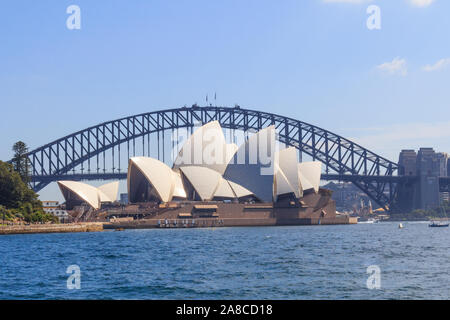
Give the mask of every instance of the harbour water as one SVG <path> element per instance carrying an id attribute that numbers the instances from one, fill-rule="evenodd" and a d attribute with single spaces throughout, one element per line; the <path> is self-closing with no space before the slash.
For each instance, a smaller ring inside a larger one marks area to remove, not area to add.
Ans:
<path id="1" fill-rule="evenodd" d="M 388 223 L 330 226 L 271 227 L 149 230 L 126 230 L 121 232 L 109 231 L 91 233 L 0 235 L 0 299 L 450 299 L 450 230 L 446 228 L 429 228 L 426 222 L 406 222 L 403 229 L 398 229 L 398 223 Z M 67 268 L 72 265 L 80 266 L 81 289 L 67 289 Z M 368 266 L 377 266 L 380 271 L 380 289 L 367 289 Z"/>

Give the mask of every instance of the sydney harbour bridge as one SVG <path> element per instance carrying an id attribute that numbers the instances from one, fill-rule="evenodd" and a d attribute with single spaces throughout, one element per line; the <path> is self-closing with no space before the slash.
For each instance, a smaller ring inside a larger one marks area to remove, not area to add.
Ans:
<path id="1" fill-rule="evenodd" d="M 415 177 L 398 176 L 398 164 L 391 161 L 339 135 L 319 127 L 294 119 L 271 113 L 245 109 L 238 106 L 233 107 L 199 106 L 193 106 L 149 112 L 102 123 L 71 134 L 44 145 L 28 153 L 31 170 L 31 182 L 34 190 L 39 191 L 52 182 L 60 180 L 97 180 L 126 179 L 128 159 L 133 156 L 152 156 L 166 162 L 167 154 L 166 149 L 174 146 L 174 141 L 169 138 L 178 130 L 192 130 L 197 126 L 217 119 L 224 130 L 238 130 L 245 133 L 251 133 L 272 125 L 277 129 L 279 142 L 299 149 L 300 160 L 304 154 L 315 161 L 322 161 L 324 169 L 322 179 L 351 182 L 387 211 L 395 211 L 396 201 L 399 189 L 406 185 L 414 182 Z"/>

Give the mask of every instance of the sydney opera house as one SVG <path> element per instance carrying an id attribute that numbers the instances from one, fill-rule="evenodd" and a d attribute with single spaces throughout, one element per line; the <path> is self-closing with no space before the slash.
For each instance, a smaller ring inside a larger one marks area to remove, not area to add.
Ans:
<path id="1" fill-rule="evenodd" d="M 273 125 L 253 134 L 239 146 L 232 143 L 227 143 L 222 129 L 217 121 L 212 121 L 199 128 L 185 141 L 171 167 L 157 159 L 146 157 L 134 157 L 129 159 L 127 183 L 129 205 L 121 211 L 116 209 L 109 210 L 117 217 L 132 212 L 136 218 L 118 219 L 112 224 L 116 226 L 135 228 L 194 226 L 239 226 L 274 225 L 342 224 L 353 223 L 350 217 L 336 215 L 335 203 L 331 198 L 331 191 L 320 188 L 321 170 L 321 162 L 305 162 L 299 163 L 296 149 L 291 147 L 278 150 L 276 142 L 276 131 Z M 59 186 L 69 209 L 81 204 L 89 207 L 93 210 L 98 210 L 108 203 L 113 203 L 117 199 L 118 182 L 110 183 L 97 188 L 80 182 L 60 181 Z"/>
<path id="2" fill-rule="evenodd" d="M 112 203 L 116 201 L 118 192 L 119 185 L 118 181 L 103 185 L 97 188 L 84 183 L 73 181 L 58 181 L 58 185 L 66 201 L 66 209 L 73 209 L 76 205 L 85 204 L 95 210 L 101 209 L 102 203 Z"/>

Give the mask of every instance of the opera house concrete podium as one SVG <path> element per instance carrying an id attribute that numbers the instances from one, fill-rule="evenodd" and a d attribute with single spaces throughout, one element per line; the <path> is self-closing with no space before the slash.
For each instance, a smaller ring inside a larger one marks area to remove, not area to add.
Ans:
<path id="1" fill-rule="evenodd" d="M 239 147 L 232 143 L 227 143 L 222 129 L 217 121 L 212 121 L 197 129 L 184 143 L 171 167 L 157 159 L 146 157 L 134 157 L 129 159 L 127 182 L 129 205 L 121 211 L 111 209 L 109 216 L 119 217 L 125 215 L 142 218 L 116 220 L 110 226 L 116 228 L 187 227 L 287 225 L 336 224 L 345 224 L 357 222 L 348 217 L 336 214 L 335 202 L 331 198 L 331 191 L 320 188 L 321 162 L 306 162 L 298 163 L 296 149 L 291 147 L 278 150 L 276 142 L 276 131 L 273 125 L 253 134 Z M 114 188 L 105 186 L 98 188 L 82 186 L 78 183 L 77 182 L 58 182 L 64 196 L 69 203 L 71 199 L 83 200 L 95 209 L 99 209 L 104 201 L 111 200 Z"/>

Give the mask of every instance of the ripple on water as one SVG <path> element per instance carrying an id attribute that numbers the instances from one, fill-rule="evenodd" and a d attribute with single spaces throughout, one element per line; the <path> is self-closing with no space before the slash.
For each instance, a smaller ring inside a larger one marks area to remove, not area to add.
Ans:
<path id="1" fill-rule="evenodd" d="M 0 299 L 240 299 L 449 299 L 449 274 L 442 271 L 450 268 L 448 244 L 450 239 L 450 232 L 434 232 L 424 224 L 408 224 L 400 233 L 396 223 L 382 223 L 374 225 L 303 227 L 236 228 L 165 230 L 128 230 L 124 232 L 30 235 L 17 235 L 0 237 L 0 255 L 2 259 L 2 271 L 0 275 Z M 66 269 L 70 264 L 78 264 L 81 269 L 82 290 L 66 290 L 67 276 Z M 366 286 L 367 275 L 366 268 L 370 265 L 378 265 L 381 270 L 382 289 L 369 291 Z"/>

